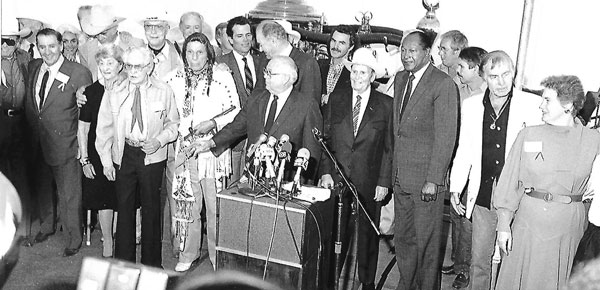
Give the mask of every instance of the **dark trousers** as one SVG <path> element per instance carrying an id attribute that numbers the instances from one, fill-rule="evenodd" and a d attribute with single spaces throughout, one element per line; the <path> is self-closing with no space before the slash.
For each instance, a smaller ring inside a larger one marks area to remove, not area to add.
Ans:
<path id="1" fill-rule="evenodd" d="M 452 252 L 451 257 L 454 264 L 454 269 L 456 273 L 464 273 L 468 278 L 471 261 L 471 249 L 472 225 L 470 220 L 463 215 L 458 215 L 452 207 L 450 210 L 450 218 L 452 226 Z M 466 193 L 463 193 L 462 202 L 466 205 Z"/>
<path id="2" fill-rule="evenodd" d="M 356 215 L 352 214 L 353 210 L 351 205 L 353 198 L 351 191 L 346 191 L 342 197 L 343 204 L 342 215 L 342 225 L 341 229 L 342 245 L 341 262 L 343 263 L 348 252 L 349 247 L 352 242 L 351 238 L 357 233 L 357 249 L 356 253 L 357 257 L 357 266 L 359 279 L 362 284 L 374 284 L 377 268 L 379 244 L 379 238 L 366 217 L 363 211 L 356 207 L 356 211 L 358 215 L 358 224 L 356 224 Z M 365 197 L 360 195 L 362 203 L 375 225 L 379 225 L 379 207 L 372 197 Z"/>
<path id="3" fill-rule="evenodd" d="M 425 202 L 421 200 L 420 193 L 404 193 L 397 184 L 394 189 L 395 209 L 395 219 L 394 240 L 398 267 L 400 275 L 397 290 L 410 290 L 414 289 L 425 290 L 436 290 L 441 288 L 441 267 L 442 257 L 441 253 L 442 235 L 442 223 L 444 192 L 439 192 L 436 201 Z"/>
<path id="4" fill-rule="evenodd" d="M 125 145 L 121 166 L 117 171 L 116 178 L 117 207 L 118 213 L 114 258 L 135 262 L 136 258 L 135 227 L 136 217 L 136 194 L 139 187 L 139 196 L 141 204 L 142 219 L 141 256 L 141 263 L 148 266 L 161 267 L 162 263 L 161 223 L 160 214 L 160 188 L 165 165 L 165 161 L 147 165 L 143 164 L 146 155 L 140 148 L 136 148 Z"/>
<path id="5" fill-rule="evenodd" d="M 44 161 L 40 146 L 38 146 L 35 165 L 33 169 L 34 183 L 33 197 L 36 201 L 38 209 L 40 221 L 40 232 L 47 234 L 55 232 L 55 216 L 57 216 L 65 231 L 68 239 L 65 247 L 72 248 L 80 248 L 82 240 L 82 215 L 81 211 L 82 203 L 81 166 L 75 158 L 69 159 L 66 163 L 55 166 L 49 165 Z M 54 183 L 56 186 L 56 209 L 54 203 Z"/>

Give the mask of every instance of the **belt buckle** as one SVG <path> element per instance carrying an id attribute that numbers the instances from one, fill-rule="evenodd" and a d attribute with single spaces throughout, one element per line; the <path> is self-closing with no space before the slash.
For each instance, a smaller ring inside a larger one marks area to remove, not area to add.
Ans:
<path id="1" fill-rule="evenodd" d="M 17 111 L 13 109 L 7 109 L 7 116 L 12 117 L 16 115 L 13 113 Z"/>
<path id="2" fill-rule="evenodd" d="M 545 193 L 543 199 L 544 201 L 548 202 L 553 201 L 553 195 L 550 193 Z"/>

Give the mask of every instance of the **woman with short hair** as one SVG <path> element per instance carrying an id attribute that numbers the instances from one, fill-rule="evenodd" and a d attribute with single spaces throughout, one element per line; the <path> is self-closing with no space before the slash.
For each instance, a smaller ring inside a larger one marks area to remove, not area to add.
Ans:
<path id="1" fill-rule="evenodd" d="M 585 211 L 582 201 L 587 190 L 593 163 L 600 152 L 600 133 L 584 127 L 575 116 L 584 104 L 584 94 L 580 80 L 575 76 L 552 76 L 543 80 L 541 84 L 544 88 L 541 105 L 543 125 L 524 128 L 519 134 L 509 154 L 494 192 L 493 203 L 497 210 L 498 219 L 497 230 L 497 242 L 504 254 L 496 289 L 562 289 L 568 280 L 576 250 L 584 231 Z"/>

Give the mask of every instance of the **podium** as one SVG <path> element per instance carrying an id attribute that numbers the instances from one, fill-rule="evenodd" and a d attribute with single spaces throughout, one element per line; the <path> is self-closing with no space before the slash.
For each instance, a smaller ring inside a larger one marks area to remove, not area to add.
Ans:
<path id="1" fill-rule="evenodd" d="M 277 211 L 277 221 L 270 255 L 268 259 L 267 273 L 264 279 L 285 289 L 323 289 L 322 283 L 326 283 L 329 259 L 332 229 L 333 212 L 333 204 L 332 199 L 324 202 L 311 203 L 300 201 L 279 202 L 269 197 L 256 198 L 238 193 L 238 188 L 221 191 L 217 196 L 216 269 L 220 270 L 224 269 L 241 271 L 262 278 L 272 236 L 274 219 Z M 320 229 L 323 245 L 320 262 L 318 259 L 319 239 L 318 228 Z"/>

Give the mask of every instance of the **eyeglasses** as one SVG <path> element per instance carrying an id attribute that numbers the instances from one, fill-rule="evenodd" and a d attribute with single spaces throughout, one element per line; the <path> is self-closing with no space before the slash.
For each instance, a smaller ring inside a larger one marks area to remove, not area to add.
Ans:
<path id="1" fill-rule="evenodd" d="M 442 46 L 438 46 L 438 50 L 444 53 L 448 53 L 450 51 L 458 51 L 459 49 L 452 48 L 448 49 L 448 48 Z"/>
<path id="2" fill-rule="evenodd" d="M 283 73 L 274 73 L 270 71 L 272 70 L 268 70 L 266 67 L 263 71 L 263 73 L 266 79 L 267 78 L 271 78 L 272 76 L 279 75 L 283 75 Z"/>
<path id="3" fill-rule="evenodd" d="M 1 43 L 2 45 L 6 44 L 8 46 L 15 46 L 16 44 L 16 40 L 14 39 L 7 38 L 3 38 L 1 39 Z"/>
<path id="4" fill-rule="evenodd" d="M 162 24 L 144 24 L 144 29 L 147 31 L 157 30 L 158 31 L 162 31 L 166 29 L 166 26 Z"/>
<path id="5" fill-rule="evenodd" d="M 124 64 L 125 69 L 129 71 L 134 71 L 132 70 L 139 71 L 140 71 L 144 69 L 150 65 L 152 63 L 149 63 L 145 65 L 138 64 L 136 65 L 128 64 Z"/>

